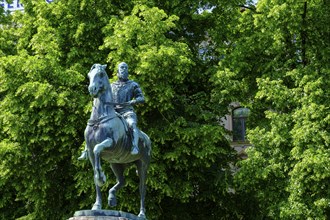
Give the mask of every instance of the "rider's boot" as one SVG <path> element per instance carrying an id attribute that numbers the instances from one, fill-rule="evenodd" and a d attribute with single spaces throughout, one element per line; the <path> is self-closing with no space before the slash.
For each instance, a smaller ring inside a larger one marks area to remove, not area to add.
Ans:
<path id="1" fill-rule="evenodd" d="M 86 148 L 83 152 L 82 150 L 81 156 L 77 159 L 80 160 L 87 160 L 88 158 L 88 153 Z"/>
<path id="2" fill-rule="evenodd" d="M 138 135 L 138 131 L 137 133 L 136 129 L 133 129 L 133 133 L 132 131 L 133 135 L 132 147 L 131 154 L 134 155 L 135 155 L 139 153 L 138 142 L 138 138 L 139 140 Z"/>

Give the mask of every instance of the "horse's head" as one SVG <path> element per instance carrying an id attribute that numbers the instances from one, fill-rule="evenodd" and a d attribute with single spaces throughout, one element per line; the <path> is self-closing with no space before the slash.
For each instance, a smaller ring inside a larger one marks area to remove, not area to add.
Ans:
<path id="1" fill-rule="evenodd" d="M 91 96 L 95 97 L 94 98 L 98 97 L 105 91 L 109 88 L 109 80 L 107 74 L 105 70 L 107 65 L 95 64 L 91 67 L 91 69 L 89 73 L 88 72 L 89 81 L 90 81 L 88 89 Z"/>

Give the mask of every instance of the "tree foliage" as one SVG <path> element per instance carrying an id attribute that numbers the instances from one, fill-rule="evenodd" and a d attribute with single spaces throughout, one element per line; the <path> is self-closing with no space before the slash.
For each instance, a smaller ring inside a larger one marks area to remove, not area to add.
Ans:
<path id="1" fill-rule="evenodd" d="M 49 4 L 42 0 L 22 0 L 25 12 L 1 13 L 0 19 L 0 158 L 0 219 L 62 219 L 70 217 L 76 209 L 90 209 L 95 197 L 90 162 L 78 162 L 76 158 L 84 147 L 83 133 L 91 108 L 91 99 L 88 94 L 86 74 L 93 63 L 108 64 L 108 73 L 112 81 L 116 79 L 116 65 L 123 60 L 129 64 L 130 77 L 138 82 L 144 91 L 147 102 L 136 109 L 139 117 L 139 127 L 152 138 L 153 158 L 149 172 L 147 196 L 147 214 L 150 219 L 328 219 L 330 214 L 329 159 L 329 100 L 330 51 L 329 2 L 320 0 L 309 1 L 259 0 L 256 6 L 241 0 L 178 1 L 140 0 L 127 1 L 81 0 L 55 1 Z M 254 147 L 248 149 L 248 159 L 236 163 L 236 158 L 226 138 L 227 134 L 219 124 L 221 117 L 228 113 L 228 107 L 233 101 L 250 108 L 248 138 Z M 127 183 L 118 195 L 120 210 L 136 213 L 138 209 L 138 179 L 133 168 L 126 171 Z M 107 190 L 116 182 L 109 167 L 104 164 L 108 181 L 102 189 L 106 205 Z M 232 164 L 240 167 L 233 180 L 231 172 Z"/>
<path id="2" fill-rule="evenodd" d="M 208 39 L 207 32 L 216 21 L 227 16 L 211 12 L 197 13 L 201 6 L 211 7 L 217 5 L 216 1 L 193 3 L 186 1 L 165 2 L 161 1 L 55 1 L 49 4 L 41 0 L 22 0 L 24 11 L 5 16 L 1 22 L 0 71 L 0 107 L 2 113 L 0 117 L 1 132 L 0 153 L 2 160 L 0 164 L 0 189 L 2 197 L 0 201 L 1 219 L 60 219 L 70 217 L 75 210 L 91 208 L 94 197 L 94 187 L 90 163 L 79 163 L 76 159 L 83 148 L 83 133 L 91 106 L 91 100 L 88 95 L 86 74 L 93 63 L 107 63 L 109 76 L 115 76 L 117 62 L 124 61 L 129 64 L 131 79 L 136 79 L 143 88 L 147 101 L 145 105 L 138 107 L 139 125 L 151 138 L 153 143 L 153 161 L 150 168 L 148 183 L 147 203 L 149 219 L 162 219 L 223 218 L 236 212 L 228 199 L 232 196 L 228 190 L 231 184 L 230 163 L 236 159 L 226 139 L 224 129 L 218 124 L 218 103 L 210 101 L 211 91 L 215 86 L 208 80 L 216 68 L 208 68 L 219 52 L 211 50 L 203 56 L 199 53 L 200 45 Z M 127 186 L 118 194 L 121 205 L 117 208 L 125 211 L 138 212 L 138 194 L 137 179 L 134 168 L 127 172 Z M 108 166 L 104 166 L 109 180 L 102 190 L 105 194 L 115 180 Z M 231 12 L 237 16 L 236 2 L 225 2 L 227 15 Z"/>
<path id="3" fill-rule="evenodd" d="M 240 170 L 236 176 L 237 190 L 244 198 L 250 197 L 251 205 L 246 207 L 245 217 L 253 219 L 328 219 L 330 215 L 329 188 L 329 180 L 330 176 L 329 167 L 329 88 L 330 58 L 329 41 L 330 33 L 328 12 L 330 8 L 328 1 L 303 1 L 259 0 L 255 11 L 247 9 L 243 12 L 236 29 L 236 33 L 230 40 L 225 57 L 219 64 L 219 69 L 214 79 L 219 87 L 214 90 L 213 98 L 223 102 L 238 101 L 252 109 L 253 114 L 250 120 L 250 127 L 248 138 L 253 145 L 248 151 L 248 159 L 239 163 Z"/>

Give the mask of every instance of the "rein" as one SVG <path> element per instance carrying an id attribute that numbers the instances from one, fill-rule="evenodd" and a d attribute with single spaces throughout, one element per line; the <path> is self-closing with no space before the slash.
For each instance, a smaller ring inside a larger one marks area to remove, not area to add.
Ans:
<path id="1" fill-rule="evenodd" d="M 127 106 L 131 105 L 128 103 L 124 103 L 110 102 L 106 102 L 103 104 L 108 105 L 118 106 L 116 105 L 123 106 Z"/>
<path id="2" fill-rule="evenodd" d="M 99 118 L 95 120 L 89 119 L 87 123 L 88 126 L 92 126 L 94 130 L 95 129 L 98 128 L 99 125 L 108 121 L 118 116 L 116 115 L 112 116 L 104 116 Z"/>

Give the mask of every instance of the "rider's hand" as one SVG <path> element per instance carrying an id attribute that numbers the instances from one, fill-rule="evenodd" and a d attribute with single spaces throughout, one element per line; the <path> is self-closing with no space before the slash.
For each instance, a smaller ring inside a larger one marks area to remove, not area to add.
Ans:
<path id="1" fill-rule="evenodd" d="M 132 100 L 130 101 L 129 102 L 130 105 L 135 105 L 136 104 L 136 100 Z"/>

